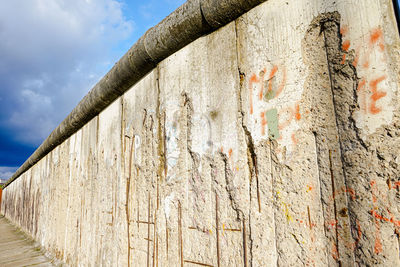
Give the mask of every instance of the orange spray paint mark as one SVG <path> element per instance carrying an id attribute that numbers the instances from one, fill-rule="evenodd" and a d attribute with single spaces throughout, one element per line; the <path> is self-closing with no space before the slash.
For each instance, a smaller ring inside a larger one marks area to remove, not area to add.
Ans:
<path id="1" fill-rule="evenodd" d="M 350 42 L 349 40 L 345 40 L 342 45 L 342 50 L 344 51 L 348 51 L 348 50 L 350 46 Z M 347 34 L 348 30 L 348 26 L 346 25 L 340 28 L 340 34 L 343 36 Z M 346 54 L 343 54 L 341 64 L 344 64 L 346 59 Z"/>
<path id="2" fill-rule="evenodd" d="M 270 73 L 268 80 L 269 80 L 269 84 L 270 84 L 270 80 L 274 77 L 278 69 L 279 68 L 275 65 L 274 65 Z"/>
<path id="3" fill-rule="evenodd" d="M 295 107 L 295 118 L 298 122 L 301 118 L 300 109 L 299 104 L 296 104 Z"/>
<path id="4" fill-rule="evenodd" d="M 366 53 L 363 65 L 364 68 L 368 68 L 369 66 L 369 59 L 372 52 L 373 47 L 379 42 L 379 44 L 378 45 L 382 53 L 384 50 L 384 43 L 382 30 L 379 28 L 375 28 L 370 31 L 369 42 L 369 47 L 367 52 Z"/>
<path id="5" fill-rule="evenodd" d="M 280 84 L 276 93 L 275 92 L 275 97 L 278 97 L 283 90 L 284 87 L 286 83 L 286 70 L 287 69 L 283 68 L 283 75 L 282 80 Z"/>
<path id="6" fill-rule="evenodd" d="M 265 116 L 265 112 L 261 112 L 260 114 L 261 120 L 261 135 L 264 136 L 265 134 L 265 127 L 267 124 L 267 122 Z"/>
<path id="7" fill-rule="evenodd" d="M 342 45 L 342 50 L 346 52 L 349 50 L 350 46 L 350 42 L 349 40 L 345 40 Z M 341 65 L 342 64 L 344 64 L 346 59 L 346 54 L 343 54 L 342 59 Z M 347 30 L 346 31 L 347 33 Z"/>
<path id="8" fill-rule="evenodd" d="M 295 133 L 292 133 L 291 138 L 294 145 L 297 145 L 298 141 L 295 135 Z"/>
<path id="9" fill-rule="evenodd" d="M 289 107 L 282 109 L 279 113 L 281 122 L 283 116 L 281 116 L 282 114 L 287 113 L 288 115 L 288 117 L 281 123 L 279 123 L 278 128 L 279 130 L 283 130 L 285 128 L 290 124 L 293 119 L 293 113 L 294 113 L 292 108 L 290 107 Z"/>
<path id="10" fill-rule="evenodd" d="M 350 41 L 349 40 L 345 40 L 342 45 L 342 50 L 347 51 L 348 51 L 348 50 L 350 46 Z"/>
<path id="11" fill-rule="evenodd" d="M 369 66 L 369 59 L 368 58 L 364 61 L 363 66 L 364 68 L 368 68 Z"/>
<path id="12" fill-rule="evenodd" d="M 357 90 L 357 91 L 361 91 L 362 88 L 365 87 L 366 82 L 364 77 L 363 79 L 362 77 L 362 79 L 358 85 Z"/>
<path id="13" fill-rule="evenodd" d="M 346 35 L 348 31 L 348 25 L 343 25 L 340 29 L 340 34 L 342 35 Z"/>
<path id="14" fill-rule="evenodd" d="M 372 215 L 373 216 L 377 219 L 383 221 L 393 223 L 395 226 L 400 227 L 400 222 L 399 220 L 395 220 L 393 217 L 389 218 L 382 216 L 384 215 L 378 214 L 375 210 L 371 210 L 370 212 Z"/>
<path id="15" fill-rule="evenodd" d="M 249 94 L 250 110 L 250 114 L 253 114 L 253 83 L 255 83 L 259 82 L 259 80 L 255 74 L 253 74 L 250 79 L 249 82 Z"/>
<path id="16" fill-rule="evenodd" d="M 371 89 L 372 93 L 371 98 L 370 111 L 372 114 L 376 114 L 382 111 L 382 109 L 378 107 L 376 107 L 376 101 L 383 97 L 387 95 L 387 93 L 386 92 L 378 91 L 377 88 L 378 83 L 379 83 L 386 79 L 386 77 L 385 75 L 371 81 L 370 84 Z"/>
<path id="17" fill-rule="evenodd" d="M 383 34 L 382 35 L 382 30 L 380 28 L 376 28 L 376 29 L 371 30 L 370 35 L 370 45 L 374 45 L 378 40 L 382 38 Z"/>
<path id="18" fill-rule="evenodd" d="M 346 56 L 346 54 L 343 54 L 341 63 L 342 65 L 345 64 Z"/>
<path id="19" fill-rule="evenodd" d="M 270 99 L 274 98 L 276 95 L 276 94 L 272 96 L 271 93 L 272 95 L 272 80 L 275 76 L 277 72 L 278 68 L 276 65 L 274 65 L 269 75 L 268 80 L 268 81 L 267 98 Z"/>
<path id="20" fill-rule="evenodd" d="M 229 159 L 230 157 L 231 159 L 233 152 L 232 148 L 231 147 L 228 152 Z"/>
<path id="21" fill-rule="evenodd" d="M 400 182 L 395 182 L 395 184 L 394 188 L 397 188 L 395 187 L 400 188 Z"/>
<path id="22" fill-rule="evenodd" d="M 390 222 L 392 223 L 397 227 L 399 227 L 400 225 L 400 221 L 394 219 L 394 217 L 390 210 L 387 208 L 386 208 L 389 214 L 390 218 Z"/>

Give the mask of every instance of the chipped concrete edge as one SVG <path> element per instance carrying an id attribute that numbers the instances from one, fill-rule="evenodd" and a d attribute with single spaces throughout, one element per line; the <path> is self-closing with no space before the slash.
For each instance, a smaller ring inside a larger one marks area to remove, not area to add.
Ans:
<path id="1" fill-rule="evenodd" d="M 5 188 L 60 144 L 76 132 L 135 84 L 158 65 L 157 64 L 180 49 L 202 36 L 211 32 L 227 24 L 266 0 L 188 0 L 158 24 L 146 32 L 125 54 L 101 80 L 97 83 L 72 111 L 24 163 L 5 184 L 3 188 Z"/>

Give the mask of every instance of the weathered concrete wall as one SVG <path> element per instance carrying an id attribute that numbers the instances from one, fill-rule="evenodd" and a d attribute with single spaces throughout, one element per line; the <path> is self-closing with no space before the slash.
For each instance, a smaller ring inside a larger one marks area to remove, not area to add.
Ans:
<path id="1" fill-rule="evenodd" d="M 1 212 L 28 232 L 56 257 L 73 266 L 325 266 L 363 266 L 368 265 L 399 266 L 400 188 L 400 104 L 399 100 L 400 72 L 400 42 L 391 2 L 387 0 L 284 1 L 269 0 L 222 28 L 195 41 L 166 59 L 138 83 L 4 190 Z"/>

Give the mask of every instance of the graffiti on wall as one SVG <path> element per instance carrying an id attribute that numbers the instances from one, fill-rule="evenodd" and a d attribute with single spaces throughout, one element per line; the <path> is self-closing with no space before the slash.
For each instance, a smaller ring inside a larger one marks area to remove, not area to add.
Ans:
<path id="1" fill-rule="evenodd" d="M 356 68 L 359 79 L 357 89 L 358 104 L 360 108 L 356 115 L 357 124 L 362 128 L 367 130 L 367 134 L 374 132 L 380 126 L 392 118 L 392 109 L 391 105 L 392 95 L 392 90 L 389 90 L 389 82 L 385 71 L 382 67 L 382 62 L 386 62 L 385 45 L 384 35 L 381 27 L 376 27 L 372 28 L 363 37 L 351 41 L 351 33 L 348 25 L 344 25 L 340 30 L 343 39 L 342 48 L 345 53 L 343 54 L 342 65 L 347 60 L 351 60 L 351 64 Z M 354 48 L 354 54 L 353 58 L 347 58 L 350 48 Z"/>
<path id="2" fill-rule="evenodd" d="M 287 101 L 283 102 L 280 98 L 284 96 L 285 90 L 287 83 L 288 75 L 286 67 L 282 64 L 272 64 L 271 66 L 262 68 L 258 73 L 252 73 L 248 81 L 249 106 L 248 110 L 250 119 L 250 123 L 255 140 L 267 139 L 276 140 L 284 145 L 288 146 L 289 151 L 293 147 L 297 145 L 298 141 L 296 134 L 299 128 L 298 122 L 302 119 L 300 102 L 295 100 L 290 102 Z"/>

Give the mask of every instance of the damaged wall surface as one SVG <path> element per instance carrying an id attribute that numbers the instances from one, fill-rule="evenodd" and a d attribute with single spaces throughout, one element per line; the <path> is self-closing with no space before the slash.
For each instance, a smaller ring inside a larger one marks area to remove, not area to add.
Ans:
<path id="1" fill-rule="evenodd" d="M 221 28 L 196 40 L 162 61 L 148 74 L 98 115 L 5 188 L 0 212 L 31 235 L 53 256 L 72 266 L 366 266 L 400 266 L 400 104 L 399 100 L 400 76 L 400 41 L 392 3 L 388 0 L 362 0 L 294 1 L 269 0 Z"/>

